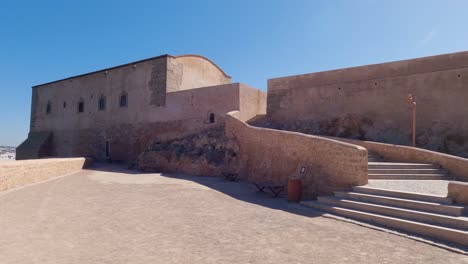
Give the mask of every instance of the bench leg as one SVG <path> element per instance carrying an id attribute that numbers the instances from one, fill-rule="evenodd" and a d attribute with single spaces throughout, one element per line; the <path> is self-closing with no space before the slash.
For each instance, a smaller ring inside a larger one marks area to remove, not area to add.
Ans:
<path id="1" fill-rule="evenodd" d="M 278 197 L 280 193 L 284 190 L 285 187 L 283 185 L 282 187 L 278 187 L 274 188 L 273 187 L 269 187 L 270 191 L 272 192 L 274 196 L 272 197 Z"/>
<path id="2" fill-rule="evenodd" d="M 256 183 L 253 184 L 257 187 L 257 188 L 259 192 L 264 192 L 264 189 L 267 187 L 265 186 L 261 186 Z"/>

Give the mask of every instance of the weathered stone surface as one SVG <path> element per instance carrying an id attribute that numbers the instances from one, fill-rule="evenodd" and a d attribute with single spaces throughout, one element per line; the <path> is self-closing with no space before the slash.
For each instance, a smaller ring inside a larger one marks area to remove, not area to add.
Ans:
<path id="1" fill-rule="evenodd" d="M 268 80 L 268 100 L 267 117 L 264 123 L 268 123 L 267 127 L 313 134 L 343 137 L 404 145 L 411 145 L 412 135 L 412 113 L 407 104 L 407 94 L 416 95 L 417 109 L 417 146 L 428 149 L 464 157 L 468 157 L 468 120 L 465 114 L 467 110 L 466 98 L 468 97 L 468 51 L 451 54 L 335 70 L 273 79 Z"/>
<path id="2" fill-rule="evenodd" d="M 334 191 L 348 189 L 352 186 L 367 184 L 367 149 L 358 146 L 320 137 L 286 131 L 275 130 L 250 126 L 238 119 L 239 112 L 231 112 L 226 117 L 226 136 L 236 140 L 239 145 L 239 156 L 238 165 L 240 173 L 240 177 L 249 181 L 260 182 L 272 182 L 278 184 L 286 184 L 289 177 L 300 177 L 303 181 L 303 193 L 306 198 L 311 198 L 320 195 L 330 195 Z M 306 169 L 304 174 L 299 173 L 302 166 Z"/>
<path id="3" fill-rule="evenodd" d="M 9 189 L 37 182 L 71 173 L 77 172 L 84 168 L 89 166 L 92 164 L 92 160 L 88 158 L 64 158 L 60 159 L 44 159 L 34 160 L 12 161 L 6 161 L 0 162 L 0 191 Z"/>
<path id="4" fill-rule="evenodd" d="M 236 140 L 226 138 L 222 128 L 209 130 L 179 138 L 171 140 L 155 142 L 142 153 L 139 157 L 139 168 L 144 171 L 169 172 L 179 172 L 197 175 L 220 175 L 225 171 L 231 171 L 236 169 L 234 165 L 237 164 L 239 149 Z"/>
<path id="5" fill-rule="evenodd" d="M 148 87 L 151 93 L 150 96 L 150 104 L 156 106 L 164 106 L 166 103 L 166 94 L 167 72 L 167 58 L 159 59 L 152 62 L 153 63 L 151 71 L 151 79 L 149 80 Z"/>
<path id="6" fill-rule="evenodd" d="M 224 116 L 227 112 L 244 108 L 247 119 L 265 111 L 265 93 L 238 83 L 231 85 L 231 77 L 225 74 L 218 66 L 208 59 L 201 56 L 193 55 L 176 56 L 163 55 L 152 58 L 65 79 L 33 87 L 31 109 L 30 132 L 50 133 L 54 135 L 46 156 L 70 157 L 75 156 L 90 156 L 100 159 L 106 159 L 106 141 L 110 146 L 110 158 L 120 160 L 134 160 L 152 140 L 174 138 L 210 128 L 222 126 Z M 127 103 L 124 107 L 120 105 L 120 97 L 123 93 L 127 95 Z M 99 108 L 100 98 L 105 98 L 104 108 Z M 18 154 L 20 158 L 24 156 L 20 147 Z M 82 111 L 78 110 L 79 103 L 83 103 Z M 209 119 L 212 114 L 215 117 L 212 124 Z M 241 92 L 245 90 L 252 90 L 255 92 Z"/>
<path id="7" fill-rule="evenodd" d="M 468 183 L 462 182 L 449 182 L 448 187 L 448 195 L 446 195 L 454 200 L 454 202 L 455 202 L 459 204 L 468 205 Z"/>

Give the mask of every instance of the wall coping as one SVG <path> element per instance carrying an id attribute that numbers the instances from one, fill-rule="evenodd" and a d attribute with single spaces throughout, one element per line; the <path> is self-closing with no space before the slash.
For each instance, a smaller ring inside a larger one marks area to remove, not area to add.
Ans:
<path id="1" fill-rule="evenodd" d="M 421 74 L 426 73 L 468 68 L 468 51 L 457 52 L 423 57 L 394 61 L 355 66 L 315 72 L 272 78 L 268 79 L 268 90 L 269 92 L 299 88 L 307 88 L 305 87 L 291 87 L 287 86 L 273 87 L 269 83 L 279 83 L 293 79 L 298 79 L 309 80 L 304 82 L 309 83 L 306 87 L 316 87 L 367 80 L 372 81 L 382 79 Z M 353 78 L 353 74 L 358 72 L 361 73 L 365 72 L 369 74 L 364 77 Z M 332 81 L 309 81 L 313 78 L 319 79 L 322 77 L 333 79 Z M 383 73 L 378 74 L 374 71 L 380 67 L 388 67 Z M 404 68 L 398 73 L 393 72 L 395 68 Z"/>
<path id="2" fill-rule="evenodd" d="M 457 160 L 465 162 L 468 164 L 468 159 L 466 158 L 461 157 L 444 153 L 434 151 L 416 147 L 401 145 L 385 143 L 372 141 L 359 140 L 355 139 L 339 138 L 340 137 L 325 136 L 328 138 L 334 139 L 340 141 L 344 141 L 355 142 L 357 146 L 358 144 L 359 146 L 358 142 L 380 146 L 390 147 L 403 148 L 415 151 L 417 151 L 429 154 Z"/>
<path id="3" fill-rule="evenodd" d="M 340 145 L 344 147 L 366 152 L 367 154 L 367 149 L 361 146 L 354 144 L 341 141 L 324 137 L 313 135 L 305 134 L 297 132 L 283 130 L 279 130 L 267 128 L 259 127 L 252 126 L 240 120 L 240 111 L 235 110 L 227 113 L 226 116 L 229 117 L 229 116 L 237 120 L 247 127 L 256 130 L 261 130 L 272 131 L 286 134 L 299 136 L 318 140 L 336 144 Z"/>
<path id="4" fill-rule="evenodd" d="M 224 76 L 228 78 L 232 78 L 232 77 L 226 74 L 219 66 L 209 59 L 205 57 L 200 55 L 190 54 L 176 56 L 168 54 L 164 54 L 162 55 L 148 58 L 127 63 L 119 65 L 90 72 L 69 77 L 45 83 L 32 86 L 32 88 L 37 88 L 51 84 L 74 79 L 103 72 L 112 70 L 136 64 L 145 62 L 162 58 L 167 57 L 173 58 L 194 57 L 202 59 L 207 61 L 212 64 L 220 71 L 221 71 Z"/>

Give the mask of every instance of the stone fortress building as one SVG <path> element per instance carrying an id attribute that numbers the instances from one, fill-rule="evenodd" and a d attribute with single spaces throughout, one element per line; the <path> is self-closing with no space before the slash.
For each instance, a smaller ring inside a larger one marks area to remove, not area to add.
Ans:
<path id="1" fill-rule="evenodd" d="M 17 149 L 17 159 L 87 156 L 100 160 L 136 161 L 143 157 L 143 160 L 158 160 L 154 166 L 160 170 L 178 171 L 180 167 L 169 168 L 174 161 L 181 162 L 187 152 L 194 164 L 184 167 L 186 172 L 193 173 L 202 165 L 217 160 L 216 169 L 201 170 L 200 174 L 218 173 L 225 167 L 235 170 L 248 167 L 250 163 L 238 154 L 249 147 L 238 146 L 246 135 L 231 135 L 231 143 L 221 144 L 225 140 L 219 132 L 214 136 L 204 132 L 214 130 L 223 132 L 227 113 L 238 110 L 237 118 L 254 126 L 312 134 L 405 145 L 411 145 L 411 113 L 406 100 L 408 94 L 415 94 L 417 102 L 417 146 L 424 148 L 468 158 L 468 120 L 467 116 L 468 86 L 468 51 L 450 54 L 279 78 L 268 80 L 268 93 L 239 83 L 231 83 L 231 78 L 209 59 L 195 55 L 174 56 L 164 55 L 40 85 L 34 86 L 32 92 L 30 132 L 28 138 Z M 264 169 L 274 162 L 263 154 L 264 158 L 255 164 Z M 159 155 L 140 156 L 151 149 L 159 151 Z M 296 165 L 300 163 L 300 154 L 296 152 Z M 233 158 L 234 164 L 224 164 Z M 282 141 L 269 144 L 286 144 Z"/>
<path id="2" fill-rule="evenodd" d="M 452 203 L 468 204 L 468 83 L 468 51 L 451 54 L 270 79 L 267 93 L 240 83 L 231 83 L 231 78 L 210 60 L 196 55 L 175 56 L 165 55 L 32 87 L 31 123 L 29 137 L 17 148 L 17 160 L 47 157 L 91 157 L 98 160 L 124 161 L 140 170 L 197 175 L 237 175 L 241 179 L 271 188 L 283 188 L 292 177 L 301 179 L 303 200 L 318 198 L 314 201 L 303 201 L 304 205 L 328 212 L 458 244 L 468 246 L 468 222 L 462 214 L 466 209 Z M 447 185 L 447 197 L 405 191 L 409 181 L 417 190 Z M 417 97 L 416 147 L 412 146 L 412 113 L 407 100 L 409 93 Z M 374 188 L 371 183 L 383 179 L 406 188 L 393 190 Z"/>
<path id="3" fill-rule="evenodd" d="M 135 160 L 138 156 L 152 141 L 179 137 L 208 129 L 222 126 L 224 117 L 227 112 L 234 110 L 242 111 L 244 120 L 265 112 L 266 93 L 239 83 L 231 83 L 231 77 L 209 59 L 195 55 L 174 56 L 164 55 L 36 86 L 32 88 L 30 132 L 27 140 L 18 147 L 17 159 L 26 159 L 53 156 L 63 157 L 88 156 L 98 159 L 125 160 Z"/>

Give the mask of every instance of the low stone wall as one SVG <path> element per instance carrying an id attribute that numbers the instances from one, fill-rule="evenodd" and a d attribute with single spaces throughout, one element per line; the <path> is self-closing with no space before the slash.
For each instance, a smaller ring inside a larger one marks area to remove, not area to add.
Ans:
<path id="1" fill-rule="evenodd" d="M 468 205 L 468 183 L 460 182 L 450 182 L 448 185 L 448 197 L 452 198 L 455 203 L 459 204 Z"/>
<path id="2" fill-rule="evenodd" d="M 430 163 L 440 165 L 449 171 L 450 174 L 460 181 L 468 181 L 468 159 L 446 154 L 414 147 L 366 141 L 354 140 L 337 138 L 337 140 L 361 146 L 365 148 L 369 151 L 375 152 L 392 161 Z"/>
<path id="3" fill-rule="evenodd" d="M 58 159 L 42 159 L 34 160 L 8 161 L 0 162 L 0 191 L 9 189 L 37 182 L 51 178 L 68 174 L 79 171 L 83 168 L 90 166 L 92 164 L 92 160 L 87 158 L 62 158 Z"/>
<path id="4" fill-rule="evenodd" d="M 239 155 L 238 164 L 231 164 L 231 169 L 237 168 L 241 178 L 254 182 L 270 182 L 278 184 L 286 184 L 289 177 L 298 177 L 303 179 L 303 193 L 305 198 L 310 198 L 320 195 L 329 195 L 336 190 L 345 190 L 353 186 L 363 185 L 367 183 L 367 150 L 359 146 L 321 137 L 292 132 L 261 128 L 251 126 L 239 120 L 239 111 L 227 113 L 225 131 L 227 138 L 231 138 L 239 143 Z M 300 173 L 301 167 L 305 167 L 305 173 Z"/>

